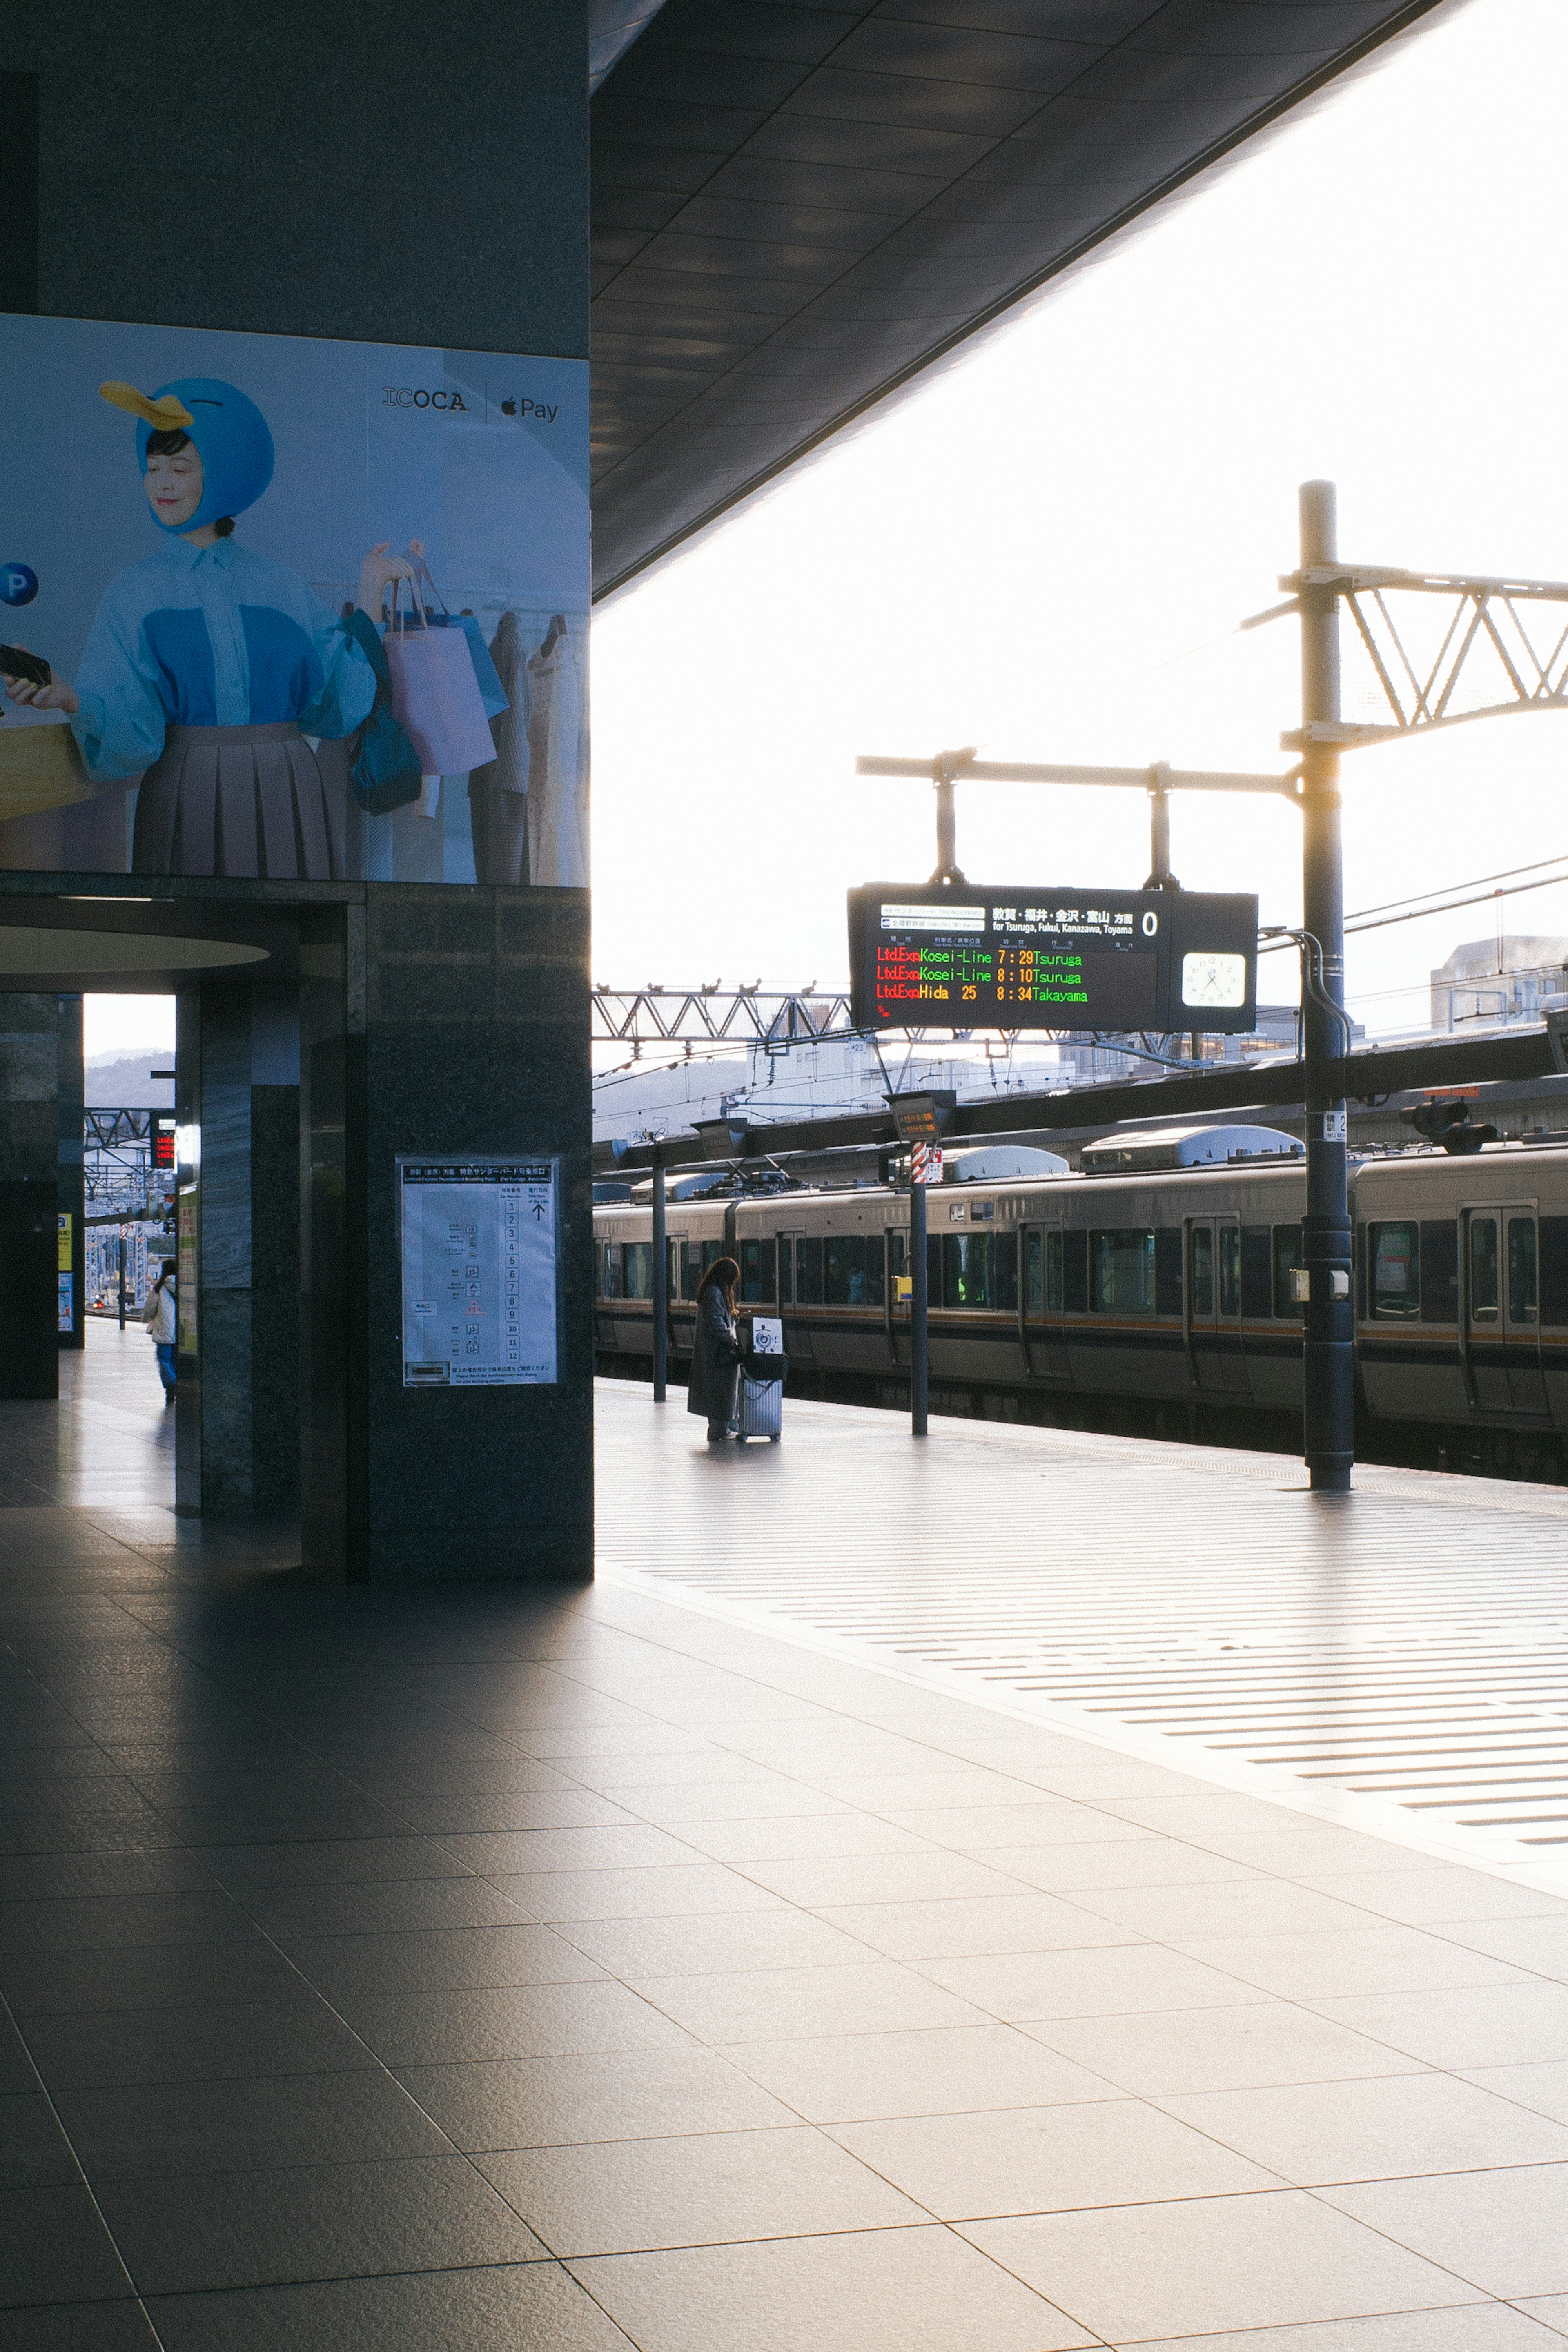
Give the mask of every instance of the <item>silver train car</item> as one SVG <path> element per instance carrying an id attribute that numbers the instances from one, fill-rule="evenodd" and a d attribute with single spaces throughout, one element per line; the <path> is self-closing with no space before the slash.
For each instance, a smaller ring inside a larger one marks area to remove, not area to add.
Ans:
<path id="1" fill-rule="evenodd" d="M 928 1197 L 929 1342 L 932 1410 L 1298 1448 L 1301 1411 L 1302 1314 L 1290 1278 L 1300 1264 L 1306 1175 L 1300 1159 L 940 1185 Z M 1526 1144 L 1496 1145 L 1465 1158 L 1429 1149 L 1352 1162 L 1359 1451 L 1371 1457 L 1560 1481 L 1568 1464 L 1568 1149 Z M 674 1377 L 690 1350 L 700 1274 L 721 1254 L 737 1260 L 745 1307 L 780 1316 L 795 1391 L 893 1406 L 908 1396 L 908 1193 L 862 1187 L 668 1202 L 668 1343 Z M 595 1342 L 602 1371 L 647 1374 L 652 1357 L 651 1207 L 624 1202 L 595 1209 Z"/>

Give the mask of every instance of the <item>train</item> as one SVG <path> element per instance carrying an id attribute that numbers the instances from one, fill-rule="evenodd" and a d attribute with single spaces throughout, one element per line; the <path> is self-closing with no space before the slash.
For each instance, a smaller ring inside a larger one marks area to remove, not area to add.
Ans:
<path id="1" fill-rule="evenodd" d="M 928 1190 L 929 1355 L 932 1411 L 1300 1451 L 1302 1401 L 1301 1225 L 1307 1184 L 1300 1143 L 1280 1131 L 1212 1128 L 1114 1136 L 1084 1150 L 1079 1171 L 1046 1154 L 998 1150 L 954 1154 L 946 1181 Z M 1460 1155 L 1426 1145 L 1351 1160 L 1357 1449 L 1363 1458 L 1564 1483 L 1568 1459 L 1568 1139 L 1490 1144 Z M 689 1356 L 700 1276 L 721 1255 L 739 1264 L 742 1311 L 782 1318 L 791 1392 L 890 1406 L 908 1401 L 910 1196 L 894 1184 L 672 1193 L 667 1204 L 668 1341 L 673 1379 Z M 647 1377 L 653 1350 L 652 1206 L 635 1198 L 595 1208 L 595 1349 L 602 1373 Z"/>

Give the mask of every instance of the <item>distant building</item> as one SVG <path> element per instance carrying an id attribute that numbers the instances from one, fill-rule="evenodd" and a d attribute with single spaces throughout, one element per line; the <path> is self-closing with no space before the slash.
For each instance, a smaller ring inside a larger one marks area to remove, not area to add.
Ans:
<path id="1" fill-rule="evenodd" d="M 1431 1028 L 1443 1034 L 1470 1023 L 1500 1023 L 1540 1018 L 1544 1000 L 1561 996 L 1568 986 L 1568 936 L 1506 935 L 1462 944 L 1431 975 Z"/>

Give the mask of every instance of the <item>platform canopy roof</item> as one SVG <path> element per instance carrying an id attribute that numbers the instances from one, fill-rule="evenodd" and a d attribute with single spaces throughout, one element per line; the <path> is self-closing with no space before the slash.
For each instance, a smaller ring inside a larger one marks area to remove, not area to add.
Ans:
<path id="1" fill-rule="evenodd" d="M 612 593 L 1183 185 L 1400 33 L 1449 13 L 1461 0 L 665 0 L 661 9 L 622 4 L 644 26 L 594 95 L 594 499 L 596 593 Z"/>

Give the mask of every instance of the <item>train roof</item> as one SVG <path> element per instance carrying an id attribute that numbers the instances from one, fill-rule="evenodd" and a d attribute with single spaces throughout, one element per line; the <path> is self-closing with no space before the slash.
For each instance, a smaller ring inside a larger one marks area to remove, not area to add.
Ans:
<path id="1" fill-rule="evenodd" d="M 1157 1171 L 1262 1159 L 1300 1160 L 1305 1155 L 1301 1141 L 1283 1131 L 1250 1123 L 1201 1126 L 1174 1126 L 1130 1134 L 1116 1134 L 1084 1147 L 1081 1156 L 1085 1175 Z"/>

